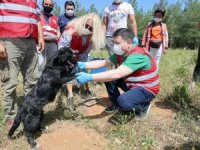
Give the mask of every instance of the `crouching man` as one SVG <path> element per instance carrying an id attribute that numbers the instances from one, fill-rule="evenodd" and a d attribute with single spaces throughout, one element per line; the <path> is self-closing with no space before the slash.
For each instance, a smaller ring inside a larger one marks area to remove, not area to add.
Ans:
<path id="1" fill-rule="evenodd" d="M 108 58 L 104 60 L 100 60 L 88 62 L 78 62 L 78 67 L 82 69 L 91 69 L 98 68 L 106 66 L 112 66 L 113 64 L 117 64 L 119 68 L 114 69 L 104 72 L 94 74 L 90 74 L 82 72 L 76 74 L 76 79 L 79 84 L 83 84 L 90 81 L 105 82 L 106 87 L 109 97 L 112 102 L 112 105 L 106 108 L 104 112 L 110 113 L 114 112 L 118 109 L 124 112 L 134 112 L 136 116 L 141 117 L 146 117 L 149 111 L 150 106 L 150 102 L 154 99 L 156 94 L 160 91 L 160 85 L 158 72 L 154 61 L 152 57 L 141 48 L 134 45 L 133 46 L 132 39 L 133 36 L 131 31 L 124 28 L 122 28 L 115 31 L 113 36 L 114 38 L 114 54 Z M 122 95 L 117 88 L 121 88 L 124 92 Z"/>

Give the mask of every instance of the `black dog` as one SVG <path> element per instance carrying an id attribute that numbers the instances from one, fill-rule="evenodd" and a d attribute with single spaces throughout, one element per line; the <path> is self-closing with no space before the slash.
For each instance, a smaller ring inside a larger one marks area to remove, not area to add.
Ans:
<path id="1" fill-rule="evenodd" d="M 52 102 L 55 98 L 57 92 L 62 85 L 63 84 L 73 79 L 75 74 L 77 70 L 76 62 L 73 58 L 72 51 L 68 48 L 64 47 L 64 48 L 59 49 L 52 58 L 50 58 L 40 78 L 37 83 L 31 91 L 29 92 L 21 106 L 15 118 L 14 123 L 9 132 L 8 135 L 9 139 L 13 135 L 16 129 L 17 129 L 21 122 L 23 123 L 24 127 L 25 136 L 27 137 L 28 142 L 32 148 L 35 148 L 37 144 L 35 142 L 33 137 L 35 133 L 39 130 L 41 121 L 43 114 L 43 107 L 50 102 Z"/>

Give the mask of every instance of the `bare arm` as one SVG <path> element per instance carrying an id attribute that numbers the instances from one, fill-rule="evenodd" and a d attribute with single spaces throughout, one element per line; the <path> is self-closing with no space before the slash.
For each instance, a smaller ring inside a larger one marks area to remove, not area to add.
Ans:
<path id="1" fill-rule="evenodd" d="M 120 66 L 116 69 L 107 71 L 105 72 L 94 74 L 92 74 L 93 80 L 99 82 L 106 82 L 113 81 L 118 79 L 123 78 L 131 74 L 132 72 L 132 70 L 125 66 L 122 65 Z"/>
<path id="2" fill-rule="evenodd" d="M 66 47 L 64 46 L 69 47 L 71 42 L 72 36 L 75 31 L 73 28 L 69 28 L 63 32 L 61 37 L 60 38 L 58 45 L 58 48 L 64 47 Z"/>
<path id="3" fill-rule="evenodd" d="M 7 52 L 6 51 L 5 44 L 1 39 L 0 41 L 0 59 L 4 60 L 7 59 Z"/>
<path id="4" fill-rule="evenodd" d="M 133 35 L 137 37 L 138 36 L 137 29 L 137 25 L 135 17 L 135 15 L 129 15 L 129 17 L 131 25 L 132 32 L 135 34 Z"/>
<path id="5" fill-rule="evenodd" d="M 112 64 L 112 63 L 108 58 L 104 60 L 99 60 L 88 62 L 86 64 L 86 68 L 89 69 L 102 68 L 100 67 L 111 66 Z"/>
<path id="6" fill-rule="evenodd" d="M 108 17 L 104 17 L 103 20 L 103 29 L 106 33 L 107 30 L 108 24 Z"/>
<path id="7" fill-rule="evenodd" d="M 39 51 L 43 51 L 44 50 L 44 46 L 45 46 L 43 34 L 42 29 L 42 25 L 40 20 L 38 16 L 38 24 L 37 22 L 38 30 L 38 41 Z"/>

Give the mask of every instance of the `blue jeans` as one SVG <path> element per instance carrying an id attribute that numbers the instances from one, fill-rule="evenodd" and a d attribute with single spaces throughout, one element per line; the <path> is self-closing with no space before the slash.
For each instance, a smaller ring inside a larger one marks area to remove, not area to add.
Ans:
<path id="1" fill-rule="evenodd" d="M 155 98 L 155 95 L 142 87 L 132 88 L 134 89 L 129 89 L 126 84 L 122 79 L 119 79 L 119 80 L 108 82 L 105 83 L 105 84 L 109 97 L 113 104 L 114 105 L 125 111 L 127 111 L 135 109 L 136 111 L 140 111 L 144 109 L 143 108 L 149 105 L 151 101 Z M 124 92 L 124 93 L 120 95 L 120 93 L 118 89 L 118 87 L 122 89 Z"/>

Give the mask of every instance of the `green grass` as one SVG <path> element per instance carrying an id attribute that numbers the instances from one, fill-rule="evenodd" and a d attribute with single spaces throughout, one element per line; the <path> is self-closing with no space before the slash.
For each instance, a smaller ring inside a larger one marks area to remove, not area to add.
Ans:
<path id="1" fill-rule="evenodd" d="M 163 109 L 167 108 L 174 112 L 174 118 L 169 118 L 175 122 L 170 123 L 163 120 L 157 121 L 156 118 L 148 118 L 142 121 L 132 121 L 118 125 L 110 125 L 103 129 L 100 128 L 93 120 L 83 119 L 80 113 L 75 111 L 72 109 L 67 109 L 58 101 L 55 107 L 52 108 L 55 110 L 46 112 L 45 115 L 47 122 L 52 123 L 56 122 L 55 118 L 62 120 L 68 120 L 68 119 L 81 122 L 81 121 L 89 127 L 105 135 L 111 142 L 108 149 L 117 150 L 128 150 L 139 149 L 143 150 L 154 149 L 184 149 L 184 147 L 196 150 L 200 149 L 200 108 L 200 84 L 197 84 L 195 91 L 191 92 L 188 88 L 190 84 L 197 56 L 197 51 L 183 50 L 169 50 L 167 54 L 162 56 L 161 62 L 159 68 L 160 77 L 161 81 L 161 89 L 159 94 L 157 95 L 157 99 L 165 105 Z M 2 105 L 0 105 L 0 150 L 3 142 L 6 138 L 6 133 L 5 128 L 3 124 L 3 114 Z M 108 57 L 108 51 L 102 50 L 92 52 L 90 56 L 104 58 Z M 15 141 L 15 144 L 20 142 L 21 144 L 20 149 L 25 148 L 23 138 L 22 138 Z M 94 85 L 94 87 L 99 89 L 102 88 L 106 88 L 102 85 Z"/>

